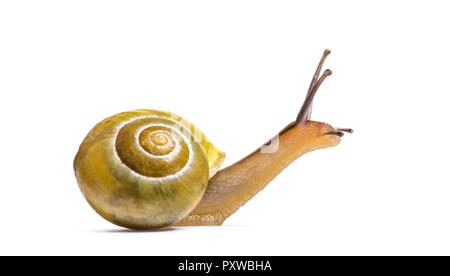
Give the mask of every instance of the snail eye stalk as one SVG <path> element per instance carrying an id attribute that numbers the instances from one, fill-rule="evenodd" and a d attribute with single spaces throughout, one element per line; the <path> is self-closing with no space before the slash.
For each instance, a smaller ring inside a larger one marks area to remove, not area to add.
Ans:
<path id="1" fill-rule="evenodd" d="M 331 52 L 331 51 L 327 49 L 325 50 L 313 77 L 306 96 L 305 100 L 299 113 L 296 120 L 296 124 L 300 124 L 305 122 L 310 119 L 311 115 L 312 103 L 315 95 L 320 86 L 326 77 L 330 76 L 332 73 L 330 69 L 325 70 L 321 77 L 319 78 L 320 73 L 323 65 L 326 58 Z"/>
<path id="2" fill-rule="evenodd" d="M 312 105 L 313 100 L 316 93 L 322 83 L 326 78 L 332 74 L 332 70 L 326 69 L 322 75 L 318 80 L 311 90 L 308 94 L 300 111 L 297 118 L 296 123 L 296 124 L 300 124 L 305 122 L 310 119 L 310 115 L 308 113 Z"/>

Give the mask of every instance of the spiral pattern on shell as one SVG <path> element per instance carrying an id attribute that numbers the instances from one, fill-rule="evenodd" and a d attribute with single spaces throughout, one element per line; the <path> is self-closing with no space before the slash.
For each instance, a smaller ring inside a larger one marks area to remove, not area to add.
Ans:
<path id="1" fill-rule="evenodd" d="M 162 177 L 174 175 L 185 167 L 189 159 L 189 147 L 185 139 L 192 139 L 192 137 L 184 137 L 173 127 L 168 126 L 167 122 L 154 124 L 159 119 L 151 118 L 142 118 L 129 123 L 123 126 L 116 137 L 116 150 L 121 160 L 130 168 L 141 175 L 152 177 Z"/>
<path id="2" fill-rule="evenodd" d="M 157 228 L 173 224 L 187 215 L 199 202 L 206 188 L 210 174 L 223 162 L 224 154 L 218 150 L 191 124 L 172 113 L 152 110 L 138 110 L 136 111 L 120 113 L 104 120 L 95 126 L 82 143 L 74 162 L 75 173 L 81 190 L 89 203 L 102 217 L 116 224 L 130 228 L 141 229 Z"/>

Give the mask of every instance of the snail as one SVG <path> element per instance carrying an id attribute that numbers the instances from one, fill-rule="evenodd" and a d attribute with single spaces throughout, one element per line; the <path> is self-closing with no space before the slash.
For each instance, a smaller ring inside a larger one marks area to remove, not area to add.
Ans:
<path id="1" fill-rule="evenodd" d="M 272 139 L 252 153 L 229 167 L 219 170 L 226 155 L 213 145 L 202 132 L 189 122 L 178 116 L 169 112 L 143 109 L 116 114 L 98 123 L 84 139 L 74 159 L 74 171 L 80 190 L 92 208 L 105 219 L 117 225 L 133 229 L 155 229 L 168 226 L 219 225 L 261 190 L 288 165 L 300 156 L 311 151 L 338 145 L 344 132 L 352 133 L 351 129 L 334 128 L 329 124 L 310 120 L 313 99 L 320 85 L 332 72 L 328 69 L 319 77 L 324 62 L 330 51 L 325 50 L 313 77 L 303 104 L 295 121 L 291 123 Z M 267 150 L 272 143 L 278 146 L 275 150 Z"/>

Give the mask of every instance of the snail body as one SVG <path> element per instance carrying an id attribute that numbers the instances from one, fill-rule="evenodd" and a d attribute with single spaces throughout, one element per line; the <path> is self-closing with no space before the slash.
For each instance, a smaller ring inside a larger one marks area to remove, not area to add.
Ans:
<path id="1" fill-rule="evenodd" d="M 97 124 L 84 139 L 74 160 L 74 170 L 81 191 L 94 210 L 107 220 L 120 226 L 135 229 L 153 229 L 173 225 L 219 225 L 263 188 L 288 165 L 300 156 L 314 150 L 338 145 L 344 130 L 351 133 L 351 129 L 337 129 L 327 124 L 310 120 L 312 99 L 323 80 L 332 73 L 328 70 L 319 78 L 322 65 L 330 51 L 326 50 L 315 73 L 304 103 L 296 120 L 283 129 L 276 137 L 246 157 L 225 169 L 219 170 L 226 155 L 214 146 L 201 131 L 188 121 L 172 113 L 154 110 L 138 110 L 120 113 L 110 117 Z M 268 153 L 263 150 L 275 139 L 279 148 Z"/>

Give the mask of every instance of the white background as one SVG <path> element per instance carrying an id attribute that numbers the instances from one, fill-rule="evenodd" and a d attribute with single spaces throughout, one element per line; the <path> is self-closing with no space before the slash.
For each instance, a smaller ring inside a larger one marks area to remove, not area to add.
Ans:
<path id="1" fill-rule="evenodd" d="M 161 255 L 403 255 L 450 254 L 449 110 L 450 17 L 448 1 L 308 1 L 154 1 L 2 1 L 0 5 L 0 111 L 1 115 L 0 154 L 1 179 L 0 190 L 0 254 L 76 255 L 80 254 Z M 312 118 L 339 127 L 353 127 L 356 133 L 344 137 L 340 146 L 307 154 L 295 162 L 220 227 L 175 228 L 157 232 L 132 232 L 111 224 L 95 213 L 82 197 L 73 174 L 72 162 L 81 141 L 94 124 L 115 113 L 140 108 L 167 110 L 180 115 L 196 124 L 227 156 L 227 166 L 252 151 L 295 118 L 321 54 L 326 47 L 333 51 L 326 64 L 334 72 L 319 91 L 315 101 Z"/>

